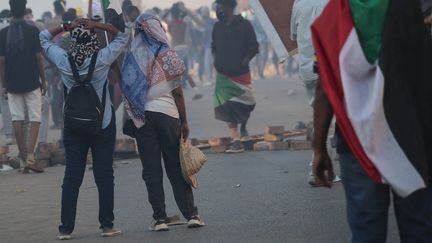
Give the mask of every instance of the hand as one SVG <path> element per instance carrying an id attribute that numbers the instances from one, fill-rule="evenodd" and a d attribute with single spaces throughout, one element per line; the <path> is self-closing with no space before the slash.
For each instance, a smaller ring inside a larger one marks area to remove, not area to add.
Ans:
<path id="1" fill-rule="evenodd" d="M 181 131 L 182 137 L 184 140 L 185 141 L 189 138 L 190 130 L 188 126 L 188 124 L 184 123 L 186 124 L 182 124 L 181 127 Z"/>
<path id="2" fill-rule="evenodd" d="M 313 172 L 316 182 L 321 184 L 325 186 L 326 187 L 331 188 L 335 177 L 333 166 L 331 159 L 327 151 L 322 153 L 316 153 L 314 154 L 313 167 Z"/>
<path id="3" fill-rule="evenodd" d="M 47 82 L 45 81 L 46 82 L 42 82 L 41 86 L 41 90 L 42 96 L 45 96 L 47 93 Z"/>
<path id="4" fill-rule="evenodd" d="M 83 25 L 85 29 L 95 29 L 97 28 L 99 23 L 91 20 L 85 19 L 86 20 L 82 22 L 82 26 Z"/>

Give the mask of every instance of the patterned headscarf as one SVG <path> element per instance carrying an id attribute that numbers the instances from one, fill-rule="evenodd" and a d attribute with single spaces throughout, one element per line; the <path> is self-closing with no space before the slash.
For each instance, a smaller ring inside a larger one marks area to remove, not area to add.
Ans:
<path id="1" fill-rule="evenodd" d="M 91 58 L 96 51 L 97 53 L 100 49 L 100 43 L 94 30 L 89 30 L 85 29 L 81 26 L 71 31 L 71 38 L 72 42 L 68 53 L 75 61 L 78 66 L 81 66 L 87 58 Z"/>

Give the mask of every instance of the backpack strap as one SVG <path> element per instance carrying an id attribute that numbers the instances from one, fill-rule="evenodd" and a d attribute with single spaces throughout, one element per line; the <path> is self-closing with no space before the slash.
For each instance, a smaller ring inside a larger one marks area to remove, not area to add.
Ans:
<path id="1" fill-rule="evenodd" d="M 79 83 L 88 83 L 91 82 L 95 68 L 96 63 L 98 54 L 98 52 L 95 52 L 92 57 L 91 61 L 87 75 L 86 80 L 85 78 L 84 82 L 81 79 L 75 62 L 73 58 L 69 54 L 68 58 L 72 71 L 73 76 L 75 81 Z"/>

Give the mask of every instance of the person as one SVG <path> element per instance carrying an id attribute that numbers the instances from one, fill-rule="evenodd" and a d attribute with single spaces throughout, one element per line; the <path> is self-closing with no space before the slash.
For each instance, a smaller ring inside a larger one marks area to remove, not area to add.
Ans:
<path id="1" fill-rule="evenodd" d="M 320 15 L 327 4 L 329 0 L 296 0 L 294 3 L 291 22 L 291 39 L 297 42 L 299 54 L 299 73 L 305 87 L 309 104 L 314 109 L 315 93 L 318 81 L 318 74 L 314 73 L 314 63 L 315 53 L 312 41 L 310 28 L 313 23 Z M 308 184 L 313 187 L 319 187 L 323 185 L 317 183 L 311 169 L 309 173 Z M 290 61 L 287 65 L 291 65 Z M 312 166 L 312 161 L 309 165 Z"/>
<path id="2" fill-rule="evenodd" d="M 3 126 L 1 130 L 1 134 L 5 136 L 5 141 L 7 145 L 11 145 L 13 142 L 13 132 L 12 119 L 5 89 L 2 82 L 0 82 L 0 107 L 2 115 L 2 122 Z M 0 31 L 5 28 L 9 26 L 10 18 L 10 11 L 5 9 L 1 11 L 0 16 Z"/>
<path id="3" fill-rule="evenodd" d="M 201 8 L 201 12 L 203 25 L 204 36 L 203 40 L 204 52 L 204 61 L 203 65 L 204 69 L 204 85 L 210 85 L 213 80 L 214 74 L 214 70 L 212 52 L 211 44 L 212 42 L 212 35 L 214 26 L 216 22 L 216 20 L 211 17 L 210 14 L 210 9 L 205 6 Z"/>
<path id="4" fill-rule="evenodd" d="M 268 62 L 269 56 L 269 42 L 266 33 L 265 33 L 263 28 L 257 17 L 253 11 L 251 11 L 252 16 L 251 17 L 251 22 L 256 34 L 258 43 L 259 43 L 259 52 L 256 56 L 254 61 L 255 61 L 257 71 L 260 78 L 261 79 L 265 79 L 264 72 Z"/>
<path id="5" fill-rule="evenodd" d="M 97 55 L 94 71 L 91 82 L 102 104 L 106 103 L 103 112 L 102 130 L 95 135 L 77 133 L 65 128 L 63 132 L 63 139 L 66 155 L 66 163 L 65 174 L 63 182 L 61 218 L 61 224 L 59 228 L 59 240 L 65 240 L 70 239 L 75 226 L 75 222 L 78 194 L 84 176 L 88 152 L 90 148 L 93 161 L 93 172 L 99 193 L 99 219 L 102 231 L 101 236 L 106 237 L 116 236 L 123 233 L 114 227 L 114 188 L 113 153 L 116 135 L 115 115 L 112 106 L 107 85 L 107 78 L 110 66 L 118 57 L 128 41 L 129 31 L 120 32 L 110 24 L 103 24 L 84 19 L 77 19 L 71 25 L 63 24 L 40 33 L 40 38 L 47 57 L 53 62 L 60 71 L 65 90 L 66 98 L 75 83 L 71 65 L 76 65 L 80 76 L 87 76 L 93 55 Z M 65 31 L 69 31 L 72 42 L 68 51 L 59 47 L 52 39 Z M 94 29 L 106 31 L 116 37 L 107 47 L 100 49 L 100 44 Z"/>
<path id="6" fill-rule="evenodd" d="M 165 169 L 172 186 L 175 200 L 182 214 L 188 221 L 188 227 L 192 228 L 204 226 L 204 222 L 198 214 L 198 210 L 194 203 L 194 198 L 191 186 L 187 183 L 182 175 L 180 161 L 180 139 L 187 139 L 189 135 L 189 130 L 184 98 L 181 86 L 181 78 L 186 69 L 180 57 L 174 54 L 170 46 L 165 32 L 159 19 L 153 15 L 145 13 L 138 17 L 135 23 L 135 36 L 128 52 L 124 63 L 122 89 L 125 96 L 125 106 L 128 114 L 131 119 L 129 123 L 133 131 L 129 135 L 135 137 L 143 168 L 142 177 L 145 182 L 148 193 L 148 199 L 153 209 L 153 220 L 149 229 L 153 231 L 164 231 L 168 230 L 169 219 L 166 213 L 163 183 L 162 156 L 164 161 Z"/>
<path id="7" fill-rule="evenodd" d="M 232 153 L 237 153 L 244 152 L 244 147 L 240 138 L 248 136 L 247 128 L 246 126 L 251 113 L 255 107 L 255 101 L 254 92 L 252 88 L 251 76 L 249 63 L 258 52 L 259 47 L 255 33 L 251 23 L 240 15 L 234 15 L 234 9 L 238 3 L 234 0 L 217 0 L 216 3 L 218 22 L 214 25 L 213 35 L 212 50 L 214 58 L 214 65 L 217 72 L 216 84 L 214 98 L 215 115 L 216 119 L 227 122 L 234 144 L 225 152 Z M 241 125 L 239 133 L 239 124 Z"/>
<path id="8" fill-rule="evenodd" d="M 362 1 L 353 1 L 346 5 L 347 1 L 330 1 L 319 19 L 312 26 L 312 30 L 320 77 L 316 92 L 314 115 L 315 121 L 314 161 L 313 166 L 316 180 L 326 186 L 331 188 L 334 175 L 333 164 L 326 146 L 329 128 L 334 115 L 336 116 L 336 141 L 346 201 L 346 214 L 351 233 L 351 243 L 365 242 L 382 243 L 387 242 L 389 209 L 392 202 L 399 231 L 400 243 L 432 243 L 432 162 L 432 154 L 430 149 L 432 129 L 432 118 L 431 114 L 432 100 L 430 95 L 432 75 L 432 43 L 424 28 L 420 8 L 419 0 L 408 1 L 396 0 L 378 4 L 356 5 Z M 362 35 L 368 31 L 371 23 L 377 28 L 373 35 Z M 365 47 L 363 43 L 375 43 L 377 48 L 370 53 L 371 46 Z M 321 206 L 326 210 L 323 202 Z"/>
<path id="9" fill-rule="evenodd" d="M 0 78 L 6 88 L 8 95 L 8 102 L 10 109 L 17 142 L 19 151 L 19 157 L 23 167 L 22 172 L 27 173 L 31 171 L 39 173 L 44 172 L 43 168 L 39 167 L 36 162 L 34 155 L 41 119 L 42 97 L 46 92 L 46 82 L 43 64 L 42 50 L 38 37 L 39 31 L 36 27 L 28 25 L 24 19 L 26 12 L 26 0 L 10 0 L 11 13 L 12 19 L 9 27 L 4 28 L 0 33 Z M 26 140 L 25 135 L 24 122 L 27 115 L 30 123 L 29 135 Z M 22 72 L 22 67 L 26 67 L 26 72 Z"/>
<path id="10" fill-rule="evenodd" d="M 185 20 L 185 17 L 188 16 L 195 22 L 199 22 L 198 18 L 189 10 L 185 6 L 182 2 L 175 3 L 167 14 L 171 13 L 171 19 L 168 23 L 168 31 L 171 35 L 171 45 L 182 58 L 186 66 L 186 72 L 183 77 L 185 81 L 187 80 L 195 93 L 193 99 L 194 100 L 202 99 L 203 97 L 199 88 L 190 74 L 189 65 L 190 61 L 188 57 L 187 35 L 188 31 L 188 24 Z"/>
<path id="11" fill-rule="evenodd" d="M 48 60 L 46 64 L 46 73 L 49 87 L 49 91 L 51 99 L 51 108 L 52 120 L 53 124 L 50 129 L 61 129 L 63 120 L 62 116 L 63 90 L 62 83 L 60 79 L 60 73 L 56 66 Z M 67 13 L 66 10 L 65 1 L 57 0 L 53 2 L 53 5 L 55 14 L 54 18 L 49 18 L 45 21 L 45 25 L 47 29 L 59 26 L 63 23 L 63 15 L 71 16 L 72 14 Z M 61 35 L 55 37 L 56 42 L 62 39 Z"/>

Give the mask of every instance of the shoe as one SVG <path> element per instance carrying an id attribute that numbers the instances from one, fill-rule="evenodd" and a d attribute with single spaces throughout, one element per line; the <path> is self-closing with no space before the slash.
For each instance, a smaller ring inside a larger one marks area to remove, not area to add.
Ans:
<path id="1" fill-rule="evenodd" d="M 165 219 L 161 219 L 163 220 L 153 220 L 149 228 L 150 231 L 160 232 L 161 231 L 168 231 L 169 229 L 167 224 L 167 220 Z"/>
<path id="2" fill-rule="evenodd" d="M 320 183 L 317 183 L 315 180 L 314 176 L 311 173 L 309 176 L 308 184 L 312 187 L 321 187 L 324 186 Z M 338 183 L 342 181 L 340 177 L 339 176 L 335 176 L 335 180 L 334 178 L 333 183 Z"/>
<path id="3" fill-rule="evenodd" d="M 102 228 L 101 238 L 102 237 L 114 237 L 122 234 L 122 231 L 118 229 L 112 228 Z"/>
<path id="4" fill-rule="evenodd" d="M 70 234 L 68 234 L 60 233 L 57 237 L 58 240 L 70 240 L 72 238 Z"/>
<path id="5" fill-rule="evenodd" d="M 3 164 L 0 169 L 0 172 L 6 172 L 14 170 L 12 169 L 14 168 L 6 164 Z"/>
<path id="6" fill-rule="evenodd" d="M 249 134 L 247 130 L 245 129 L 241 129 L 240 133 L 242 138 L 245 137 L 249 137 Z"/>
<path id="7" fill-rule="evenodd" d="M 44 171 L 44 169 L 37 165 L 35 161 L 31 159 L 27 159 L 26 164 L 24 168 L 25 169 L 32 171 L 36 173 L 43 173 Z"/>
<path id="8" fill-rule="evenodd" d="M 243 145 L 241 141 L 235 141 L 234 144 L 233 143 L 227 151 L 226 149 L 226 153 L 243 153 L 245 150 Z"/>
<path id="9" fill-rule="evenodd" d="M 197 216 L 193 216 L 188 222 L 187 227 L 189 228 L 193 228 L 204 227 L 205 225 L 205 223 L 199 215 L 195 215 Z"/>
<path id="10" fill-rule="evenodd" d="M 194 100 L 198 100 L 203 98 L 203 95 L 201 94 L 197 94 L 191 99 Z"/>

